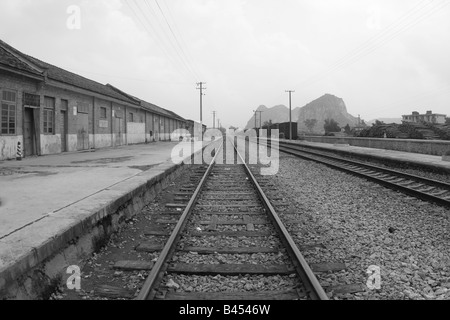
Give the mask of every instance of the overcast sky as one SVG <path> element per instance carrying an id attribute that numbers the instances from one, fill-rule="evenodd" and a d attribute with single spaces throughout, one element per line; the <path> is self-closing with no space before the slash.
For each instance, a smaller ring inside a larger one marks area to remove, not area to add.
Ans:
<path id="1" fill-rule="evenodd" d="M 188 0 L 0 0 L 0 38 L 21 51 L 45 61 L 102 83 L 110 83 L 133 95 L 176 112 L 186 118 L 199 120 L 199 92 L 196 88 L 196 82 L 206 82 L 203 115 L 205 124 L 212 125 L 212 111 L 218 111 L 218 116 L 224 125 L 244 126 L 259 105 L 270 107 L 281 104 L 288 105 L 288 95 L 284 90 L 293 90 L 293 108 L 301 107 L 327 93 L 343 98 L 350 113 L 366 120 L 382 117 L 398 117 L 416 110 L 422 113 L 429 110 L 450 115 L 450 1 L 444 0 Z M 77 8 L 81 11 L 78 21 Z"/>

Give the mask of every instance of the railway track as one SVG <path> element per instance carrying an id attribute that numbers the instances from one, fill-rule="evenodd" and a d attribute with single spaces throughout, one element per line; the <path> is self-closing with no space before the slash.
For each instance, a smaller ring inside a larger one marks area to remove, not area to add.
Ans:
<path id="1" fill-rule="evenodd" d="M 166 204 L 167 211 L 160 218 L 159 223 L 176 225 L 170 235 L 137 298 L 143 300 L 284 300 L 304 299 L 327 300 L 328 297 L 313 273 L 313 269 L 321 266 L 310 267 L 305 260 L 247 165 L 243 164 L 225 165 L 215 164 L 215 159 L 223 154 L 219 151 L 208 167 L 201 167 L 191 179 L 191 183 L 181 187 L 175 198 L 176 203 Z M 196 289 L 201 281 L 212 282 L 220 282 L 222 290 L 210 290 L 207 285 L 201 290 Z M 158 246 L 142 243 L 135 249 L 147 252 L 162 250 Z M 168 233 L 149 232 L 153 235 L 168 236 Z M 223 155 L 227 152 L 236 152 L 237 158 L 241 157 L 236 150 L 226 150 Z M 229 291 L 225 288 L 230 283 Z M 221 140 L 214 143 L 222 144 Z"/>
<path id="2" fill-rule="evenodd" d="M 347 159 L 304 148 L 300 146 L 280 141 L 279 147 L 279 151 L 309 160 L 324 164 L 333 168 L 365 178 L 395 190 L 403 192 L 426 201 L 430 201 L 450 208 L 450 184 L 440 181 L 430 179 L 378 166 Z"/>

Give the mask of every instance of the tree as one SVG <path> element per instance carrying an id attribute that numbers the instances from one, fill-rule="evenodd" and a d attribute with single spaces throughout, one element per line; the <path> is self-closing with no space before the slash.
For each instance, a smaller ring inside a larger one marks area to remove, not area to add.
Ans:
<path id="1" fill-rule="evenodd" d="M 305 126 L 307 127 L 310 133 L 312 133 L 314 128 L 316 125 L 318 121 L 315 119 L 306 119 L 308 120 L 304 121 Z"/>
<path id="2" fill-rule="evenodd" d="M 272 126 L 272 120 L 268 120 L 270 121 L 266 121 L 263 123 L 263 127 L 269 128 L 268 127 Z"/>
<path id="3" fill-rule="evenodd" d="M 341 130 L 341 129 L 338 124 L 334 119 L 326 119 L 325 121 L 324 128 L 326 133 L 335 132 L 340 132 Z"/>
<path id="4" fill-rule="evenodd" d="M 350 124 L 347 124 L 344 129 L 345 129 L 345 133 L 347 134 L 351 134 L 351 129 L 349 125 Z"/>
<path id="5" fill-rule="evenodd" d="M 372 125 L 374 126 L 378 126 L 386 124 L 385 123 L 381 121 L 377 120 L 376 120 L 374 124 Z"/>
<path id="6" fill-rule="evenodd" d="M 446 124 L 449 125 L 450 125 L 450 119 L 448 116 L 446 119 Z"/>

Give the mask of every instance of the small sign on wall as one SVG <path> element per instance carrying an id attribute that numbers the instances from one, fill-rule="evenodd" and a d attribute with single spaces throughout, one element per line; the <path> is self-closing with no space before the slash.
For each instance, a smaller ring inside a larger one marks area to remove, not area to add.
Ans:
<path id="1" fill-rule="evenodd" d="M 77 112 L 78 110 L 77 106 L 74 106 L 73 109 L 73 115 L 76 116 L 77 116 Z"/>
<path id="2" fill-rule="evenodd" d="M 99 127 L 102 128 L 108 128 L 108 121 L 106 120 L 99 120 Z"/>

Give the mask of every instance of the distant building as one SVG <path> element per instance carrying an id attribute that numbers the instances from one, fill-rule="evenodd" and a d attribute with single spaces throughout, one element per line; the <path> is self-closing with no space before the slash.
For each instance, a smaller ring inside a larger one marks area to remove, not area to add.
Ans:
<path id="1" fill-rule="evenodd" d="M 427 111 L 426 114 L 420 115 L 418 111 L 417 113 L 416 111 L 411 114 L 413 115 L 403 115 L 403 121 L 406 122 L 410 122 L 417 123 L 424 122 L 438 124 L 445 124 L 446 120 L 446 115 L 442 114 L 435 114 L 431 111 Z"/>
<path id="2" fill-rule="evenodd" d="M 196 126 L 200 127 L 200 123 L 192 120 L 186 120 L 186 130 L 188 130 L 192 138 L 196 136 L 195 130 L 194 130 Z M 202 131 L 204 134 L 207 129 L 207 126 L 203 124 L 202 127 Z"/>
<path id="3" fill-rule="evenodd" d="M 271 136 L 271 130 L 275 130 L 273 129 L 279 130 L 280 138 L 289 139 L 291 139 L 291 136 L 289 132 L 290 130 L 290 125 L 289 121 L 284 123 L 279 123 L 263 126 L 263 129 L 267 129 L 268 131 L 266 135 Z M 298 138 L 298 125 L 295 121 L 291 123 L 292 127 L 292 140 L 297 140 Z"/>

